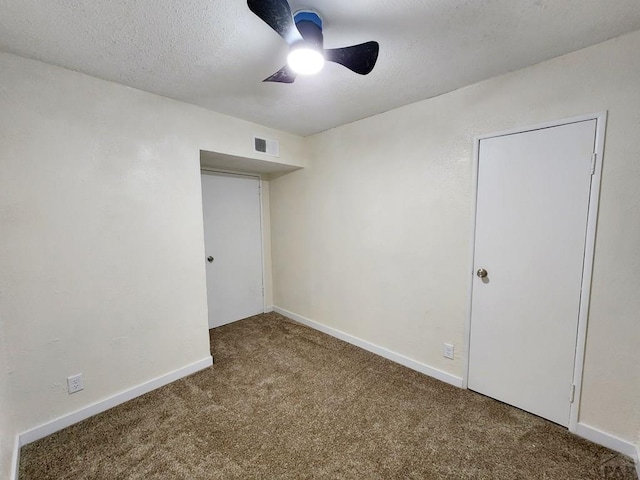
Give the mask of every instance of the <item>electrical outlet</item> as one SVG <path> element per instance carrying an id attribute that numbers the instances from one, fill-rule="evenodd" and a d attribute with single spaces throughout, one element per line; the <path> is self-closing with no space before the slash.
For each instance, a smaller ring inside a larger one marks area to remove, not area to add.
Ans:
<path id="1" fill-rule="evenodd" d="M 76 374 L 78 375 L 69 376 L 67 379 L 68 390 L 69 394 L 75 393 L 84 389 L 84 385 L 83 381 L 82 374 Z"/>
<path id="2" fill-rule="evenodd" d="M 454 359 L 454 345 L 445 343 L 444 345 L 444 349 L 443 354 L 445 358 Z"/>

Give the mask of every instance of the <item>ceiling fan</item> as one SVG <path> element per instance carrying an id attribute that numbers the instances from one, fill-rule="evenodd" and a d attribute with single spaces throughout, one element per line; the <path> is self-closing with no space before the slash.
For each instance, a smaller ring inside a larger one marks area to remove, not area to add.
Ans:
<path id="1" fill-rule="evenodd" d="M 293 15 L 289 3 L 285 0 L 248 0 L 247 3 L 250 10 L 267 24 L 283 38 L 290 46 L 287 65 L 263 81 L 268 82 L 293 83 L 298 74 L 309 75 L 317 73 L 323 68 L 325 60 L 341 64 L 356 73 L 366 75 L 371 72 L 376 63 L 379 51 L 379 43 L 371 41 L 356 45 L 333 49 L 323 49 L 322 21 L 317 13 L 309 11 L 300 11 Z"/>

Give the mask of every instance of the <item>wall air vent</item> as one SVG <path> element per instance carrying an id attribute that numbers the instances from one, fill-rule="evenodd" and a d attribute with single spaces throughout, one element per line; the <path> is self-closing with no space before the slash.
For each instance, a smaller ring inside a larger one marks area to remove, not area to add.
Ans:
<path id="1" fill-rule="evenodd" d="M 276 157 L 279 157 L 279 141 L 271 139 L 267 139 L 258 137 L 254 137 L 254 151 L 260 153 Z"/>

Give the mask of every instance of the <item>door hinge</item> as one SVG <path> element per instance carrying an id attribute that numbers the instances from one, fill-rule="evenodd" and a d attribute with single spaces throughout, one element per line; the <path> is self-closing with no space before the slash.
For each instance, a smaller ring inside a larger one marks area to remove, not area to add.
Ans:
<path id="1" fill-rule="evenodd" d="M 575 386 L 573 383 L 571 386 L 569 399 L 571 404 L 572 403 L 573 403 L 575 399 Z"/>
<path id="2" fill-rule="evenodd" d="M 592 176 L 595 172 L 596 165 L 597 153 L 594 152 L 592 155 L 592 158 L 591 167 L 590 173 Z"/>

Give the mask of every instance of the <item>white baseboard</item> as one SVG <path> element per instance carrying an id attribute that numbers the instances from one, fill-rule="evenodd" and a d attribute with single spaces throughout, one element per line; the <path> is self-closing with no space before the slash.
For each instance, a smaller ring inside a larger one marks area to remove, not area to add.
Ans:
<path id="1" fill-rule="evenodd" d="M 213 358 L 209 356 L 201 360 L 176 370 L 114 395 L 98 402 L 91 404 L 76 411 L 62 416 L 22 433 L 18 437 L 18 452 L 20 447 L 35 441 L 118 405 L 201 370 L 213 365 Z"/>
<path id="2" fill-rule="evenodd" d="M 272 305 L 270 306 L 265 307 L 264 312 L 265 313 L 270 313 L 274 311 L 274 306 Z"/>
<path id="3" fill-rule="evenodd" d="M 460 388 L 462 387 L 462 378 L 453 375 L 420 362 L 416 361 L 397 353 L 341 331 L 322 324 L 276 306 L 272 309 L 278 313 L 293 320 L 341 340 L 383 357 L 414 370 L 424 374 Z"/>
<path id="4" fill-rule="evenodd" d="M 628 456 L 632 458 L 636 461 L 636 467 L 638 467 L 638 451 L 636 445 L 628 441 L 619 438 L 615 436 L 583 423 L 578 423 L 576 427 L 575 434 L 581 437 L 620 453 Z"/>
<path id="5" fill-rule="evenodd" d="M 638 479 L 640 480 L 640 446 L 639 444 L 636 448 L 636 453 L 635 462 L 637 474 Z"/>

